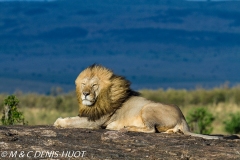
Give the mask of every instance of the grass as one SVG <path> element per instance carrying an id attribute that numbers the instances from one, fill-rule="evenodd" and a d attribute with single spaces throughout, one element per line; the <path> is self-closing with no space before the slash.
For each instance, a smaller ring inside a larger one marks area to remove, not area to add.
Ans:
<path id="1" fill-rule="evenodd" d="M 240 105 L 235 104 L 231 103 L 218 103 L 220 104 L 207 105 L 203 106 L 205 107 L 212 113 L 215 118 L 215 119 L 212 124 L 213 128 L 212 134 L 227 134 L 227 133 L 224 129 L 224 122 L 228 117 L 230 114 L 231 113 L 235 113 L 240 111 Z M 186 116 L 193 107 L 204 107 L 200 105 L 186 105 L 188 106 L 180 107 L 182 111 L 185 116 L 186 118 Z"/>
<path id="2" fill-rule="evenodd" d="M 28 121 L 28 125 L 53 125 L 56 119 L 60 117 L 70 117 L 77 116 L 78 112 L 76 109 L 76 111 L 74 110 L 70 112 L 63 112 L 59 110 L 55 109 L 39 108 L 29 108 L 23 107 L 22 110 L 24 114 L 26 121 Z"/>
<path id="3" fill-rule="evenodd" d="M 226 131 L 224 129 L 224 122 L 228 117 L 230 113 L 240 112 L 240 86 L 231 88 L 224 86 L 208 90 L 200 88 L 193 90 L 177 90 L 171 89 L 165 90 L 161 89 L 157 90 L 139 90 L 142 96 L 154 101 L 169 104 L 175 104 L 179 106 L 186 117 L 189 112 L 192 108 L 199 107 L 205 107 L 214 115 L 215 119 L 213 123 L 213 130 L 212 134 L 226 134 Z M 78 112 L 78 105 L 76 97 L 75 92 L 65 93 L 55 93 L 52 95 L 44 95 L 33 93 L 24 94 L 19 92 L 15 94 L 20 102 L 19 106 L 20 106 L 19 110 L 23 112 L 26 121 L 28 121 L 28 125 L 52 125 L 58 117 L 64 117 L 77 116 Z M 4 99 L 9 95 L 5 94 L 0 94 L 0 111 L 4 110 L 3 109 L 3 103 Z"/>
<path id="4" fill-rule="evenodd" d="M 26 94 L 18 93 L 15 94 L 18 98 L 20 102 L 19 105 L 19 109 L 24 115 L 25 119 L 28 123 L 28 125 L 52 125 L 57 118 L 60 117 L 64 117 L 77 116 L 78 112 L 78 105 L 76 97 L 74 92 L 58 95 L 44 95 L 33 93 Z M 5 94 L 1 94 L 0 97 L 0 110 L 3 110 L 3 105 L 1 102 L 8 96 Z"/>

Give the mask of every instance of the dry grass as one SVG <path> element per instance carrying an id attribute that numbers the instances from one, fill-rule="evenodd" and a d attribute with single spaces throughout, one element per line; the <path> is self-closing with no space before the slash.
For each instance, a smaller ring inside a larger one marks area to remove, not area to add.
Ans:
<path id="1" fill-rule="evenodd" d="M 25 119 L 27 122 L 28 120 L 28 125 L 52 125 L 58 117 L 66 117 L 77 116 L 78 110 L 77 106 L 76 109 L 70 112 L 64 112 L 56 109 L 38 108 L 28 108 L 24 107 L 20 110 L 24 113 Z M 226 104 L 222 103 L 220 104 L 211 106 L 211 105 L 205 107 L 214 115 L 215 119 L 213 123 L 213 130 L 212 134 L 227 134 L 226 130 L 225 132 L 223 123 L 226 119 L 229 114 L 232 113 L 240 112 L 240 106 L 239 106 L 235 104 Z M 184 115 L 186 116 L 190 110 L 194 107 L 202 107 L 200 106 L 187 106 L 183 107 L 180 107 Z"/>
<path id="2" fill-rule="evenodd" d="M 77 116 L 78 111 L 76 110 L 70 112 L 66 112 L 60 111 L 56 109 L 37 108 L 36 108 L 21 108 L 21 110 L 24 114 L 25 119 L 28 123 L 28 125 L 53 125 L 53 124 L 57 118 L 62 117 L 68 117 Z"/>
<path id="3" fill-rule="evenodd" d="M 240 87 L 229 88 L 225 86 L 225 87 L 216 88 L 211 90 L 198 89 L 189 91 L 187 90 L 172 90 L 174 89 L 164 90 L 161 89 L 157 90 L 143 90 L 139 92 L 143 95 L 142 96 L 154 101 L 169 104 L 175 104 L 179 106 L 184 114 L 186 116 L 190 110 L 196 107 L 204 107 L 208 109 L 215 117 L 215 121 L 213 123 L 213 134 L 226 134 L 223 123 L 228 117 L 230 113 L 240 112 Z M 19 110 L 23 112 L 25 119 L 29 125 L 52 125 L 58 117 L 65 117 L 76 116 L 78 113 L 78 105 L 75 93 L 71 92 L 66 94 L 47 95 L 33 94 L 25 94 L 19 93 L 15 94 L 20 101 L 20 106 Z M 0 94 L 0 111 L 3 110 L 3 100 L 8 96 L 5 94 Z"/>

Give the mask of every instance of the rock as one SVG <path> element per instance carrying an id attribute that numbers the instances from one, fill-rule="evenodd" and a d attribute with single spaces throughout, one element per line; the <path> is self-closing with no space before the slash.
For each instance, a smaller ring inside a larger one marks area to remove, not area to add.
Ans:
<path id="1" fill-rule="evenodd" d="M 195 137 L 187 136 L 180 134 L 147 133 L 127 132 L 126 130 L 112 131 L 101 129 L 97 130 L 83 129 L 76 129 L 72 128 L 70 129 L 56 128 L 52 126 L 8 126 L 4 127 L 0 127 L 0 159 L 79 159 L 91 159 L 95 160 L 100 159 L 218 159 L 240 159 L 240 140 L 238 135 L 223 136 L 224 139 L 216 140 L 207 140 Z"/>
<path id="2" fill-rule="evenodd" d="M 125 132 L 119 131 L 108 131 L 106 132 L 101 135 L 101 140 L 105 141 L 108 140 L 113 140 L 121 138 L 123 140 L 124 139 L 128 139 L 126 138 L 130 137 L 125 134 L 123 133 Z"/>

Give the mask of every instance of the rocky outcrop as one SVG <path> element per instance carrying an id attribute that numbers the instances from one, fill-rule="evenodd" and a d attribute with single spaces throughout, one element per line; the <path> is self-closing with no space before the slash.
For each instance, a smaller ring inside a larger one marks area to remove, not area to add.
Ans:
<path id="1" fill-rule="evenodd" d="M 196 160 L 203 159 L 224 159 L 222 160 L 231 159 L 240 159 L 240 140 L 238 135 L 224 136 L 224 139 L 216 140 L 207 140 L 200 138 L 193 137 L 180 134 L 166 134 L 160 133 L 150 134 L 121 131 L 98 130 L 80 129 L 61 129 L 50 126 L 0 126 L 0 159 L 61 159 L 198 159 Z"/>

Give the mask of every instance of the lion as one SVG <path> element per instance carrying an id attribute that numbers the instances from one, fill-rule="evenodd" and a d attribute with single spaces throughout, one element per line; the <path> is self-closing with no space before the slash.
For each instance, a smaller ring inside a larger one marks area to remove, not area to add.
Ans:
<path id="1" fill-rule="evenodd" d="M 81 72 L 75 81 L 77 98 L 79 105 L 79 113 L 77 117 L 59 118 L 55 121 L 54 126 L 66 128 L 80 128 L 99 129 L 101 128 L 111 130 L 119 130 L 123 129 L 129 131 L 152 133 L 158 132 L 162 133 L 180 133 L 197 137 L 201 137 L 207 139 L 219 139 L 219 137 L 215 136 L 197 134 L 190 132 L 189 127 L 181 110 L 175 105 L 168 105 L 148 100 L 140 96 L 140 94 L 130 89 L 130 82 L 123 77 L 114 74 L 113 71 L 100 65 L 92 65 Z"/>

